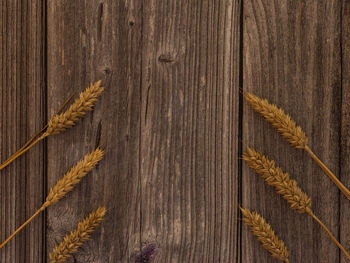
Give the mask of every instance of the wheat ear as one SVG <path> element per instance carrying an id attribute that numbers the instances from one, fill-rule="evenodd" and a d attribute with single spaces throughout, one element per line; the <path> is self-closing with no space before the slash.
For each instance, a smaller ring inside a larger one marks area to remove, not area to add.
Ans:
<path id="1" fill-rule="evenodd" d="M 284 262 L 289 263 L 288 256 L 289 258 L 289 252 L 283 241 L 278 238 L 271 227 L 259 213 L 253 212 L 246 208 L 240 208 L 243 216 L 243 222 L 250 227 L 252 233 L 257 237 L 258 241 L 262 244 L 263 248 L 270 252 L 273 257 L 279 260 Z"/>
<path id="2" fill-rule="evenodd" d="M 77 121 L 81 118 L 86 115 L 86 113 L 92 110 L 98 98 L 102 93 L 104 89 L 101 85 L 101 81 L 97 81 L 96 83 L 92 84 L 83 92 L 80 95 L 68 109 L 63 113 L 53 116 L 48 123 L 48 127 L 44 135 L 48 136 L 50 135 L 57 134 L 75 125 Z"/>
<path id="3" fill-rule="evenodd" d="M 59 180 L 56 184 L 50 191 L 47 197 L 45 202 L 34 214 L 31 218 L 30 218 L 21 226 L 9 237 L 0 245 L 0 249 L 5 245 L 19 232 L 27 225 L 38 215 L 48 207 L 56 203 L 61 199 L 69 192 L 73 190 L 74 186 L 78 184 L 83 177 L 95 167 L 104 156 L 104 150 L 97 148 L 96 150 L 88 154 L 80 161 L 68 172 L 64 176 L 63 178 Z"/>
<path id="4" fill-rule="evenodd" d="M 299 125 L 298 127 L 293 119 L 280 108 L 273 104 L 271 104 L 265 99 L 260 98 L 252 93 L 246 92 L 245 94 L 245 98 L 254 109 L 256 111 L 260 113 L 266 120 L 272 124 L 282 136 L 286 138 L 291 145 L 297 148 L 304 149 L 311 157 L 323 170 L 326 174 L 350 201 L 350 190 L 346 188 L 334 174 L 330 170 L 317 156 L 310 148 L 308 145 L 308 139 L 306 135 Z"/>
<path id="5" fill-rule="evenodd" d="M 49 256 L 50 258 L 50 263 L 63 263 L 72 256 L 72 254 L 76 253 L 79 247 L 83 246 L 83 243 L 89 240 L 91 235 L 103 220 L 106 213 L 106 207 L 100 207 L 95 211 L 93 212 L 87 217 L 82 221 L 78 223 L 77 229 L 76 229 L 69 234 L 65 236 L 63 241 L 53 249 Z"/>
<path id="6" fill-rule="evenodd" d="M 243 155 L 243 159 L 247 162 L 250 167 L 254 169 L 256 173 L 261 175 L 261 176 L 269 185 L 274 186 L 278 194 L 282 195 L 282 197 L 288 201 L 292 209 L 293 209 L 300 213 L 307 213 L 325 230 L 332 240 L 342 251 L 349 260 L 350 256 L 343 246 L 341 245 L 330 231 L 315 215 L 311 209 L 311 198 L 308 197 L 306 193 L 303 192 L 297 184 L 295 180 L 290 179 L 289 174 L 282 171 L 282 169 L 276 166 L 274 161 L 269 159 L 261 153 L 257 152 L 254 150 L 248 147 L 248 149 Z"/>
<path id="7" fill-rule="evenodd" d="M 243 158 L 249 165 L 252 168 L 270 185 L 274 187 L 279 194 L 289 203 L 292 209 L 294 209 L 300 213 L 306 212 L 306 208 L 311 206 L 311 200 L 298 186 L 296 181 L 291 179 L 289 174 L 283 172 L 281 168 L 275 166 L 275 162 L 266 158 L 262 153 L 257 152 L 252 149 L 248 147 L 247 151 L 243 154 Z"/>
<path id="8" fill-rule="evenodd" d="M 49 121 L 47 125 L 30 139 L 27 143 L 0 166 L 0 170 L 4 169 L 7 166 L 20 156 L 26 152 L 39 142 L 51 135 L 57 134 L 75 125 L 78 120 L 84 116 L 87 112 L 91 111 L 96 103 L 97 99 L 102 93 L 104 89 L 101 85 L 101 81 L 97 81 L 89 86 L 86 90 L 82 92 L 79 96 L 72 104 L 64 113 L 57 112 Z M 71 98 L 72 96 L 64 103 L 62 109 Z M 47 130 L 44 132 L 45 128 Z M 40 133 L 42 133 L 40 137 Z"/>

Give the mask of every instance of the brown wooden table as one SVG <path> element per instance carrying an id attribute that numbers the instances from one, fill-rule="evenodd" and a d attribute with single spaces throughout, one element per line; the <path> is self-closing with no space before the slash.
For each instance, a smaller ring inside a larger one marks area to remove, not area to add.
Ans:
<path id="1" fill-rule="evenodd" d="M 287 171 L 312 198 L 314 210 L 349 251 L 350 247 L 350 202 L 344 198 L 316 164 L 302 151 L 290 147 L 281 136 L 243 101 L 243 91 L 251 91 L 284 108 L 308 134 L 311 147 L 341 180 L 346 186 L 350 186 L 350 0 L 117 0 L 2 0 L 0 4 L 1 31 L 0 36 L 0 160 L 4 161 L 22 145 L 33 133 L 41 128 L 72 92 L 79 93 L 91 82 L 101 79 L 106 89 L 95 110 L 75 127 L 38 145 L 0 173 L 0 236 L 2 241 L 39 208 L 48 191 L 63 174 L 84 155 L 100 144 L 107 149 L 107 155 L 99 167 L 86 177 L 79 186 L 62 201 L 50 208 L 0 251 L 0 262 L 46 262 L 50 251 L 77 222 L 102 203 L 108 207 L 107 219 L 71 262 L 136 262 L 141 250 L 156 245 L 156 252 L 150 262 L 276 262 L 260 246 L 240 220 L 238 204 L 259 212 L 269 221 L 291 251 L 290 262 L 346 262 L 345 258 L 321 228 L 309 217 L 296 213 L 239 158 L 247 145 L 265 153 Z"/>

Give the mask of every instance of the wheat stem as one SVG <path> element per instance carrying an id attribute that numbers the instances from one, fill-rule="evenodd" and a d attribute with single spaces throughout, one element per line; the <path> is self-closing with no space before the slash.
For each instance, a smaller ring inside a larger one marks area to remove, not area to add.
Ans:
<path id="1" fill-rule="evenodd" d="M 35 139 L 47 128 L 47 125 L 44 126 L 44 127 L 33 135 L 21 148 L 8 159 L 7 161 L 9 160 L 15 155 L 19 153 L 29 146 L 33 141 Z"/>
<path id="2" fill-rule="evenodd" d="M 326 174 L 341 191 L 350 201 L 350 192 L 341 182 L 331 171 L 317 156 L 307 145 L 305 148 L 306 151 L 310 156 L 322 169 Z"/>
<path id="3" fill-rule="evenodd" d="M 31 218 L 30 218 L 23 224 L 12 234 L 0 245 L 0 249 L 4 246 L 19 232 L 27 225 L 38 215 L 44 210 L 40 209 L 36 211 Z"/>
<path id="4" fill-rule="evenodd" d="M 37 132 L 21 147 L 15 154 L 23 150 L 36 138 L 48 127 L 48 124 L 46 124 L 42 129 Z M 60 114 L 63 110 L 64 108 L 73 97 L 74 95 L 74 91 L 66 100 L 61 106 L 57 112 L 56 111 L 55 115 Z"/>
<path id="5" fill-rule="evenodd" d="M 6 161 L 0 166 L 0 170 L 4 169 L 4 168 L 10 164 L 20 156 L 26 152 L 39 142 L 48 136 L 44 134 L 44 135 L 38 138 L 26 148 L 19 152 L 13 155 L 14 156 L 10 158 Z"/>
<path id="6" fill-rule="evenodd" d="M 311 209 L 308 208 L 306 211 L 321 227 L 325 230 L 332 240 L 342 251 L 346 256 L 349 260 L 350 258 L 350 256 L 343 246 L 341 245 L 331 232 L 321 220 L 313 213 Z"/>
<path id="7" fill-rule="evenodd" d="M 0 170 L 4 169 L 6 167 L 16 159 L 19 157 L 31 148 L 38 142 L 41 140 L 37 140 L 35 143 L 31 143 L 48 127 L 48 124 L 46 124 L 43 128 L 34 134 L 22 147 L 11 156 L 2 164 L 0 166 Z M 68 98 L 62 105 L 55 115 L 60 114 L 63 110 L 64 108 L 72 98 L 74 95 L 74 93 L 72 93 Z"/>

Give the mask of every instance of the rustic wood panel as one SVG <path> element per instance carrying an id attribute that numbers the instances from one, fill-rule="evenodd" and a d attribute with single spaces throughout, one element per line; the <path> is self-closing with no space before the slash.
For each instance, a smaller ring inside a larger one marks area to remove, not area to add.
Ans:
<path id="1" fill-rule="evenodd" d="M 217 1 L 153 1 L 144 1 L 142 41 L 142 101 L 141 124 L 141 235 L 143 248 L 155 243 L 157 249 L 156 262 L 235 262 L 237 255 L 237 241 L 238 153 L 238 128 L 240 21 L 240 1 L 223 0 Z"/>
<path id="2" fill-rule="evenodd" d="M 83 1 L 73 3 L 65 2 L 49 4 L 48 45 L 48 100 L 49 116 L 74 86 L 83 87 L 92 76 L 101 76 L 108 85 L 106 93 L 89 123 L 85 122 L 65 134 L 49 140 L 48 153 L 65 152 L 63 156 L 48 160 L 49 187 L 65 171 L 67 164 L 72 164 L 83 152 L 81 148 L 88 149 L 95 146 L 96 136 L 101 132 L 101 140 L 111 152 L 99 169 L 98 174 L 104 174 L 102 178 L 94 181 L 94 187 L 103 186 L 105 190 L 94 195 L 89 193 L 93 188 L 87 179 L 86 186 L 73 193 L 71 199 L 58 205 L 56 209 L 48 212 L 48 248 L 52 247 L 86 209 L 85 200 L 97 203 L 99 199 L 118 201 L 110 212 L 110 229 L 115 229 L 103 243 L 78 256 L 78 260 L 100 260 L 104 262 L 107 258 L 99 257 L 102 248 L 108 250 L 109 259 L 124 261 L 139 258 L 134 252 L 144 245 L 157 244 L 157 259 L 161 263 L 164 259 L 184 261 L 189 257 L 197 260 L 214 258 L 229 261 L 236 257 L 236 237 L 237 187 L 237 127 L 238 104 L 233 102 L 238 100 L 239 24 L 239 2 L 223 1 L 218 8 L 206 2 L 199 4 L 148 2 L 144 5 L 142 15 L 138 5 L 132 2 L 126 2 L 119 5 L 106 1 L 102 5 L 97 2 L 87 4 Z M 142 78 L 138 78 L 140 61 L 140 42 L 142 41 Z M 167 18 L 168 12 L 182 14 Z M 200 17 L 209 15 L 211 19 L 206 22 Z M 142 207 L 140 223 L 138 211 L 140 203 Z M 162 199 L 155 195 L 158 188 Z M 85 17 L 99 18 L 86 21 Z M 109 229 L 107 220 L 103 227 Z M 141 236 L 136 236 L 141 226 Z M 140 151 L 137 147 L 141 140 Z M 197 19 L 192 21 L 193 14 Z M 138 106 L 142 105 L 141 113 Z M 141 169 L 139 180 L 139 165 Z"/>
<path id="3" fill-rule="evenodd" d="M 339 174 L 339 137 L 341 101 L 340 28 L 340 1 L 293 1 L 245 0 L 244 4 L 243 67 L 243 85 L 245 90 L 267 98 L 286 110 L 301 126 L 309 137 L 309 145 L 335 173 Z M 246 104 L 244 104 L 243 123 L 243 143 L 265 153 L 292 176 L 312 198 L 314 212 L 320 217 L 336 236 L 339 236 L 339 194 L 337 189 L 323 173 L 321 169 L 302 151 L 289 147 L 287 142 L 267 123 Z M 266 218 L 285 241 L 291 252 L 290 262 L 339 262 L 339 251 L 326 234 L 306 215 L 300 215 L 290 209 L 286 201 L 282 200 L 271 187 L 266 185 L 254 172 L 244 165 L 243 170 L 243 205 L 258 211 Z M 244 229 L 242 239 L 242 262 L 273 262 L 269 255 L 261 248 L 248 231 Z"/>
<path id="4" fill-rule="evenodd" d="M 292 211 L 282 199 L 239 159 L 242 147 L 250 146 L 263 152 L 285 169 L 313 199 L 313 210 L 340 240 L 346 249 L 350 250 L 349 201 L 344 198 L 316 164 L 302 151 L 289 147 L 287 142 L 242 100 L 240 89 L 253 92 L 284 108 L 302 127 L 309 137 L 310 146 L 342 181 L 349 187 L 349 115 L 350 3 L 345 0 L 294 1 L 288 0 L 222 0 L 210 1 L 138 0 L 15 1 L 3 0 L 0 5 L 1 36 L 0 41 L 1 84 L 0 99 L 0 160 L 4 161 L 53 115 L 63 102 L 72 92 L 79 93 L 91 82 L 101 78 L 106 89 L 94 112 L 89 114 L 75 127 L 40 144 L 0 173 L 0 239 L 5 239 L 40 206 L 47 192 L 65 172 L 86 154 L 100 144 L 107 150 L 107 155 L 95 171 L 88 175 L 72 193 L 33 222 L 0 252 L 0 262 L 46 262 L 50 251 L 75 224 L 98 206 L 104 204 L 109 208 L 106 221 L 70 262 L 274 262 L 239 221 L 238 203 L 262 214 L 285 241 L 291 252 L 290 262 L 346 262 L 345 258 L 318 225 L 307 216 Z M 156 248 L 150 260 L 147 252 Z"/>
<path id="5" fill-rule="evenodd" d="M 44 49 L 44 15 L 42 1 L 37 0 L 31 1 L 21 1 L 3 0 L 0 5 L 0 24 L 1 28 L 0 47 L 0 62 L 1 68 L 0 81 L 1 85 L 0 100 L 1 105 L 0 118 L 0 161 L 4 161 L 13 153 L 34 133 L 41 128 L 45 120 Z M 41 144 L 1 172 L 0 187 L 1 204 L 0 227 L 0 237 L 2 241 L 7 237 L 20 225 L 39 208 L 43 198 L 45 157 L 44 144 Z M 20 233 L 16 238 L 0 251 L 0 262 L 42 262 L 43 252 L 43 217 L 39 217 L 30 227 Z"/>
<path id="6" fill-rule="evenodd" d="M 48 210 L 47 247 L 50 251 L 73 226 L 88 213 L 101 204 L 107 205 L 108 214 L 104 223 L 93 236 L 93 241 L 87 243 L 73 259 L 77 262 L 127 262 L 140 248 L 140 176 L 139 169 L 141 96 L 140 92 L 141 66 L 141 32 L 142 18 L 140 1 L 87 1 L 48 1 L 48 115 L 51 116 L 72 91 L 79 92 L 86 88 L 89 82 L 101 79 L 106 89 L 94 112 L 90 114 L 75 127 L 66 132 L 48 140 L 48 186 L 51 187 L 71 166 L 99 144 L 106 148 L 107 152 L 106 156 L 97 169 L 87 176 L 76 189 L 57 205 Z"/>
<path id="7" fill-rule="evenodd" d="M 341 124 L 341 155 L 340 164 L 341 180 L 346 186 L 350 187 L 350 180 L 349 176 L 350 172 L 350 100 L 350 66 L 349 62 L 350 56 L 350 2 L 344 0 L 342 1 L 341 18 L 342 26 L 341 37 L 341 47 L 342 57 L 341 61 L 342 83 L 342 101 Z M 350 247 L 350 237 L 349 239 L 350 229 L 349 219 L 350 213 L 350 202 L 342 196 L 340 198 L 340 227 L 339 232 L 341 241 L 345 248 L 349 251 Z M 341 255 L 341 262 L 347 262 L 346 257 Z"/>

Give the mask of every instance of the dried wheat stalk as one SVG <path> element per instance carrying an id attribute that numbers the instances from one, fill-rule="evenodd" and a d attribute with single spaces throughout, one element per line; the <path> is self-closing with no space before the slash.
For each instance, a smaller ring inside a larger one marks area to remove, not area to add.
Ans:
<path id="1" fill-rule="evenodd" d="M 106 207 L 100 207 L 95 211 L 93 212 L 87 217 L 82 221 L 78 223 L 77 229 L 73 231 L 69 234 L 65 236 L 63 241 L 53 249 L 49 256 L 50 258 L 50 263 L 63 263 L 72 256 L 72 254 L 76 253 L 79 247 L 83 246 L 83 243 L 89 240 L 91 235 L 95 229 L 103 220 L 106 213 Z"/>
<path id="2" fill-rule="evenodd" d="M 102 93 L 104 89 L 101 85 L 101 81 L 97 81 L 89 86 L 86 90 L 79 94 L 80 95 L 64 113 L 60 113 L 63 107 L 51 118 L 46 126 L 32 137 L 27 143 L 0 166 L 0 171 L 7 166 L 20 156 L 26 152 L 36 144 L 47 137 L 51 135 L 57 134 L 75 125 L 78 120 L 84 116 L 87 112 L 91 111 L 96 103 L 97 99 Z M 71 97 L 63 104 L 65 105 L 71 98 Z M 40 137 L 41 131 L 43 133 Z M 44 132 L 45 128 L 47 130 Z"/>
<path id="3" fill-rule="evenodd" d="M 31 218 L 30 218 L 21 226 L 8 238 L 0 245 L 0 249 L 5 245 L 20 231 L 28 224 L 38 215 L 48 207 L 56 203 L 65 196 L 68 192 L 72 191 L 75 185 L 79 183 L 81 179 L 97 165 L 99 161 L 103 158 L 104 154 L 104 150 L 98 148 L 92 152 L 88 154 L 79 162 L 67 173 L 65 174 L 63 178 L 59 180 L 55 186 L 51 189 L 46 199 L 46 201 L 34 214 Z"/>
<path id="4" fill-rule="evenodd" d="M 341 249 L 348 259 L 350 259 L 350 255 L 348 253 L 344 248 L 337 240 L 327 227 L 317 218 L 311 209 L 311 198 L 308 197 L 307 194 L 302 191 L 295 181 L 290 179 L 289 173 L 284 173 L 281 168 L 275 166 L 275 162 L 269 159 L 261 153 L 257 152 L 254 150 L 248 147 L 248 149 L 243 155 L 243 159 L 247 162 L 250 167 L 254 169 L 256 173 L 260 174 L 265 181 L 270 185 L 274 186 L 276 190 L 282 197 L 288 201 L 292 209 L 293 209 L 300 213 L 307 213 L 317 222 L 318 222 L 331 238 L 334 243 Z"/>
<path id="5" fill-rule="evenodd" d="M 275 105 L 269 103 L 266 99 L 262 99 L 255 95 L 248 92 L 244 94 L 246 99 L 254 109 L 254 110 L 258 112 L 269 122 L 273 125 L 282 136 L 286 138 L 291 145 L 297 148 L 304 149 L 319 166 L 323 169 L 326 174 L 342 192 L 350 201 L 350 190 L 345 187 L 339 180 L 330 170 L 313 152 L 308 145 L 308 139 L 301 127 L 296 125 L 295 121 L 291 119 L 291 117 L 282 110 Z"/>
<path id="6" fill-rule="evenodd" d="M 250 226 L 251 232 L 257 237 L 258 241 L 262 244 L 263 248 L 270 252 L 273 257 L 279 260 L 284 262 L 289 263 L 288 256 L 289 258 L 289 252 L 283 241 L 278 238 L 271 227 L 264 219 L 262 216 L 255 212 L 251 212 L 250 210 L 245 208 L 241 208 L 242 213 L 244 217 L 243 216 L 243 221 L 246 225 Z"/>

